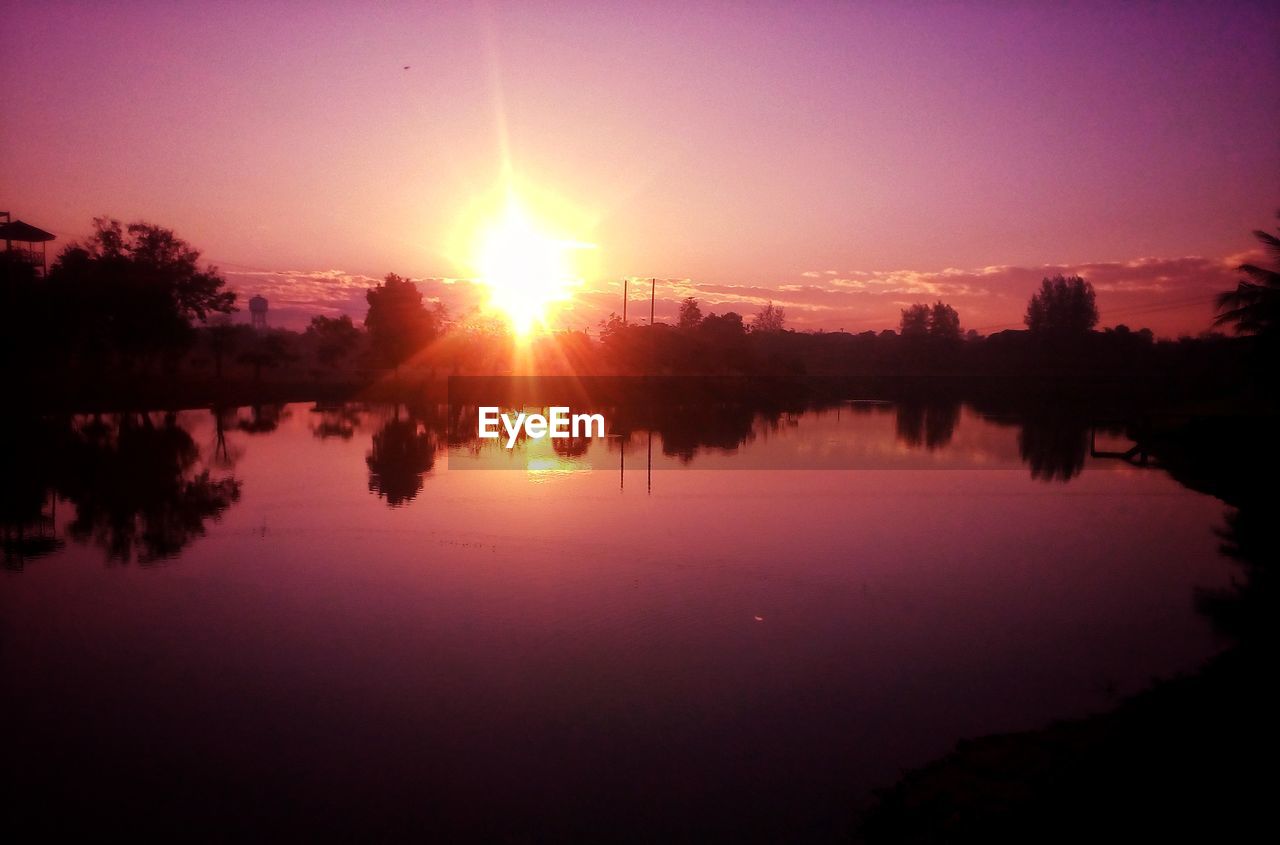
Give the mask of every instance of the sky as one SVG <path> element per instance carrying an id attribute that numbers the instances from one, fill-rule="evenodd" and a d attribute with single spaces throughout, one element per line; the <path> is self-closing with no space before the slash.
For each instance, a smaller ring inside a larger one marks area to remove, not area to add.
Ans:
<path id="1" fill-rule="evenodd" d="M 55 248 L 86 234 L 95 215 L 165 224 L 201 250 L 239 291 L 269 296 L 273 322 L 298 326 L 315 313 L 364 315 L 364 290 L 389 271 L 411 277 L 459 316 L 481 299 L 459 247 L 485 200 L 510 183 L 594 248 L 584 286 L 561 324 L 588 328 L 621 306 L 621 278 L 658 278 L 658 318 L 671 319 L 681 296 L 696 295 L 706 311 L 753 313 L 766 301 L 782 304 L 792 328 L 858 331 L 894 327 L 905 304 L 942 299 L 958 309 L 965 329 L 1019 328 L 1027 299 L 1043 275 L 1078 272 L 1095 284 L 1103 325 L 1149 326 L 1165 337 L 1209 328 L 1213 292 L 1235 285 L 1233 268 L 1255 251 L 1252 229 L 1274 229 L 1280 200 L 1280 12 L 1269 3 L 858 3 L 564 2 L 388 4 L 211 2 L 29 3 L 0 0 L 0 209 L 59 235 Z M 646 284 L 635 308 L 647 318 Z"/>

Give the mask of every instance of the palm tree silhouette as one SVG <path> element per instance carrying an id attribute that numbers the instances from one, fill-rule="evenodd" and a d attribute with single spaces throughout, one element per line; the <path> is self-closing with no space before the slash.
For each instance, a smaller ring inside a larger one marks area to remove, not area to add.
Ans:
<path id="1" fill-rule="evenodd" d="M 1240 280 L 1236 288 L 1218 295 L 1216 302 L 1219 313 L 1214 325 L 1233 324 L 1237 333 L 1273 336 L 1280 324 L 1280 269 L 1262 267 L 1252 264 L 1244 264 L 1237 269 L 1249 278 Z M 1280 238 L 1261 230 L 1255 230 L 1254 235 L 1263 245 L 1276 267 L 1280 267 Z"/>

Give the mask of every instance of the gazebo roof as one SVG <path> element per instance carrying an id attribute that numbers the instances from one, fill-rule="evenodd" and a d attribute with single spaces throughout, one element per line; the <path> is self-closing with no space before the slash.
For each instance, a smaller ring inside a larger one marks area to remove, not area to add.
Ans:
<path id="1" fill-rule="evenodd" d="M 15 220 L 8 223 L 0 223 L 0 240 L 27 242 L 31 243 L 51 241 L 55 239 L 55 235 L 19 220 Z"/>

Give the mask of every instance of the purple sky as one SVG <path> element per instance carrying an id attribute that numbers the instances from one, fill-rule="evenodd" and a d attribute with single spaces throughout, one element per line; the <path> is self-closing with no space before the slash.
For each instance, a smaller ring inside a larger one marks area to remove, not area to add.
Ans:
<path id="1" fill-rule="evenodd" d="M 940 297 L 956 305 L 967 328 L 1014 325 L 1045 266 L 1083 272 L 1098 285 L 1104 323 L 1151 325 L 1163 334 L 1200 331 L 1209 324 L 1211 292 L 1234 281 L 1230 267 L 1255 246 L 1248 230 L 1272 226 L 1280 198 L 1280 11 L 1268 3 L 1071 4 L 1061 11 L 1041 3 L 512 3 L 508 4 L 198 3 L 49 4 L 0 2 L 0 75 L 5 82 L 0 140 L 0 207 L 65 239 L 82 236 L 94 214 L 147 219 L 178 229 L 245 290 L 267 290 L 275 312 L 295 321 L 323 309 L 362 313 L 364 280 L 391 271 L 430 280 L 463 276 L 452 249 L 463 208 L 501 182 L 507 160 L 517 177 L 580 209 L 599 264 L 568 324 L 592 324 L 617 303 L 617 279 L 631 275 L 667 279 L 660 317 L 686 292 L 717 309 L 750 312 L 769 297 L 786 305 L 793 326 L 859 329 L 892 326 L 903 303 Z M 423 289 L 460 311 L 476 298 L 471 284 L 426 281 Z"/>

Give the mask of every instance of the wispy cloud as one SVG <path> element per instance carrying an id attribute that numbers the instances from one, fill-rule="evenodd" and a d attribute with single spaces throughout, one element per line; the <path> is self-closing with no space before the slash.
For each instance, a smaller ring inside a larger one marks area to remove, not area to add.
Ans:
<path id="1" fill-rule="evenodd" d="M 359 323 L 367 311 L 366 292 L 381 282 L 379 278 L 337 269 L 309 270 L 241 270 L 223 270 L 231 288 L 239 293 L 242 300 L 256 294 L 264 295 L 270 303 L 270 320 L 275 325 L 292 328 L 301 328 L 315 315 L 338 316 L 346 313 Z M 444 303 L 451 313 L 463 313 L 479 303 L 480 297 L 477 287 L 468 280 L 438 277 L 414 280 L 426 301 Z"/>
<path id="2" fill-rule="evenodd" d="M 1103 325 L 1129 322 L 1133 327 L 1149 326 L 1164 336 L 1199 331 L 1210 325 L 1213 295 L 1236 284 L 1235 266 L 1260 256 L 1251 253 L 1218 258 L 1193 256 L 1172 258 L 1142 257 L 1128 260 L 1034 266 L 1001 265 L 934 270 L 807 270 L 773 284 L 734 284 L 683 278 L 658 279 L 654 310 L 657 320 L 673 320 L 684 297 L 697 297 L 705 313 L 735 311 L 749 316 L 769 302 L 786 308 L 790 325 L 803 329 L 875 330 L 896 326 L 901 308 L 914 302 L 942 299 L 959 309 L 964 325 L 986 331 L 1020 327 L 1025 304 L 1043 277 L 1059 274 L 1084 276 L 1098 292 Z M 259 292 L 269 298 L 275 323 L 300 328 L 313 314 L 348 314 L 360 322 L 366 311 L 365 291 L 381 281 L 370 276 L 339 270 L 246 270 L 226 270 L 229 283 L 245 297 Z M 585 284 L 564 311 L 562 321 L 567 327 L 591 329 L 611 313 L 622 313 L 622 280 L 604 280 Z M 470 280 L 440 277 L 415 280 L 426 300 L 443 303 L 453 315 L 465 314 L 482 303 L 482 288 Z M 631 318 L 648 319 L 649 279 L 634 279 L 629 288 Z"/>

